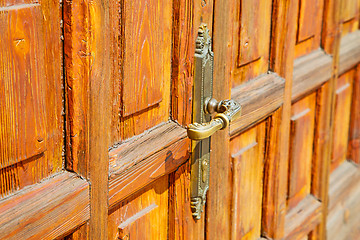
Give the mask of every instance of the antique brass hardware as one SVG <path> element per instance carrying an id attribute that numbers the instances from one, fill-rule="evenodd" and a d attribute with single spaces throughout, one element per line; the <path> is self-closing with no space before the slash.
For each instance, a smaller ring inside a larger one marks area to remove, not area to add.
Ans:
<path id="1" fill-rule="evenodd" d="M 235 120 L 240 117 L 241 111 L 241 107 L 238 103 L 233 100 L 224 100 L 219 102 L 214 99 L 205 100 L 204 111 L 208 113 L 219 112 L 215 116 L 210 122 L 202 123 L 203 124 L 196 123 L 190 124 L 187 129 L 187 134 L 190 139 L 195 140 L 201 140 L 209 137 L 217 131 L 225 128 L 229 125 L 232 120 Z"/>
<path id="2" fill-rule="evenodd" d="M 241 108 L 240 104 L 232 100 L 228 100 L 218 101 L 212 98 L 213 76 L 213 62 L 214 56 L 211 47 L 211 38 L 206 24 L 201 24 L 198 31 L 198 36 L 196 42 L 195 56 L 194 61 L 195 67 L 193 93 L 193 124 L 190 124 L 187 129 L 188 137 L 192 139 L 191 176 L 191 208 L 194 219 L 200 219 L 206 200 L 206 194 L 209 187 L 210 161 L 210 153 L 211 135 L 217 131 L 228 127 L 231 121 L 240 117 Z M 211 114 L 217 112 L 213 119 L 211 119 Z"/>

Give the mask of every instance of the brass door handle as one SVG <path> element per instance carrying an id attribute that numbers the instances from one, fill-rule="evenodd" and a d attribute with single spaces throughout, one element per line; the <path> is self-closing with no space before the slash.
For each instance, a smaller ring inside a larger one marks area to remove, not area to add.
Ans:
<path id="1" fill-rule="evenodd" d="M 218 112 L 215 116 L 210 122 L 202 123 L 203 124 L 196 123 L 190 124 L 187 128 L 187 134 L 190 139 L 195 140 L 201 140 L 209 137 L 215 133 L 216 131 L 224 129 L 228 127 L 231 121 L 233 121 L 240 117 L 241 113 L 241 108 L 240 104 L 233 100 L 223 100 L 219 102 L 213 98 L 211 99 L 206 99 L 204 105 L 204 112 L 208 114 L 210 113 Z"/>

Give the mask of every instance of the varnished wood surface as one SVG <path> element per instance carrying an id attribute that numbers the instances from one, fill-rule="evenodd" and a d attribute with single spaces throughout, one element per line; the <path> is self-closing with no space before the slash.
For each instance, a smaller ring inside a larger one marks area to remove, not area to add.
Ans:
<path id="1" fill-rule="evenodd" d="M 13 195 L 0 200 L 0 233 L 2 239 L 53 239 L 63 235 L 82 224 L 90 218 L 89 199 L 89 184 L 84 180 L 71 173 L 64 172 L 31 187 L 17 192 Z"/>
<path id="2" fill-rule="evenodd" d="M 61 31 L 59 23 L 61 15 L 59 2 L 50 1 L 42 2 L 27 1 L 23 2 L 11 1 L 0 1 L 0 123 L 0 177 L 1 181 L 0 196 L 5 196 L 18 190 L 35 183 L 60 171 L 62 167 L 63 130 L 62 103 L 62 78 L 61 64 L 62 58 Z"/>
<path id="3" fill-rule="evenodd" d="M 350 129 L 349 136 L 349 141 L 347 159 L 349 159 L 359 164 L 360 162 L 360 111 L 357 110 L 360 109 L 360 65 L 358 65 L 355 71 L 353 86 L 352 104 L 351 109 Z"/>

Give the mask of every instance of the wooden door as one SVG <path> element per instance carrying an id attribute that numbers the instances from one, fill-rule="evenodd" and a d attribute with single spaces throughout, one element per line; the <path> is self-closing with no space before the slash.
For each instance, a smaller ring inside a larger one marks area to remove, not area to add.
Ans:
<path id="1" fill-rule="evenodd" d="M 62 0 L 21 1 L 7 0 L 0 2 L 0 104 L 1 166 L 0 235 L 6 239 L 267 239 L 356 239 L 360 237 L 359 219 L 360 171 L 357 165 L 360 161 L 360 115 L 357 110 L 360 104 L 360 61 L 359 0 L 172 0 Z M 214 57 L 214 97 L 219 100 L 232 98 L 242 105 L 242 116 L 227 128 L 214 134 L 211 140 L 210 181 L 206 205 L 200 220 L 194 220 L 190 206 L 191 143 L 186 133 L 186 126 L 192 123 L 195 42 L 201 22 L 207 24 L 212 37 Z"/>

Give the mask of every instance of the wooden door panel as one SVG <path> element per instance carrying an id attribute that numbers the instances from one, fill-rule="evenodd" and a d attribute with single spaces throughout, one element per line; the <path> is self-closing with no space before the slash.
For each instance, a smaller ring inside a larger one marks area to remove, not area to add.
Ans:
<path id="1" fill-rule="evenodd" d="M 352 100 L 351 114 L 350 127 L 349 137 L 348 156 L 347 154 L 349 160 L 350 159 L 356 163 L 360 164 L 360 111 L 357 110 L 360 109 L 360 66 L 358 65 L 356 69 L 355 78 L 354 80 Z"/>
<path id="2" fill-rule="evenodd" d="M 114 1 L 113 8 L 119 11 L 112 11 L 111 19 L 114 19 L 112 34 L 115 40 L 111 42 L 114 53 L 113 72 L 112 82 L 113 88 L 112 144 L 120 141 L 141 133 L 145 130 L 169 119 L 170 104 L 171 54 L 171 46 L 172 6 L 171 1 L 165 1 L 157 0 L 147 1 L 144 0 L 140 1 Z M 119 22 L 114 20 L 119 18 Z"/>
<path id="3" fill-rule="evenodd" d="M 342 1 L 341 13 L 342 31 L 342 35 L 345 35 L 352 32 L 356 31 L 359 27 L 359 14 L 360 2 L 357 0 L 345 0 L 347 1 Z"/>
<path id="4" fill-rule="evenodd" d="M 51 3 L 33 3 L 33 1 L 8 1 L 0 3 L 0 22 L 1 26 L 0 33 L 0 46 L 6 46 L 0 50 L 0 150 L 0 178 L 4 180 L 1 185 L 0 195 L 6 195 L 16 190 L 32 184 L 61 170 L 62 166 L 63 130 L 61 85 L 62 87 L 61 72 L 61 46 L 59 21 L 60 17 L 59 4 Z"/>
<path id="5" fill-rule="evenodd" d="M 295 57 L 303 56 L 320 47 L 320 42 L 322 25 L 322 21 L 324 0 L 298 0 L 299 4 L 298 11 L 297 36 L 297 40 L 295 48 Z"/>
<path id="6" fill-rule="evenodd" d="M 127 200 L 121 203 L 109 213 L 109 239 L 156 239 L 167 239 L 168 233 L 168 176 L 164 176 Z"/>
<path id="7" fill-rule="evenodd" d="M 232 206 L 233 210 L 232 217 L 232 239 L 258 239 L 261 235 L 262 194 L 263 182 L 264 157 L 266 130 L 266 122 L 263 122 L 250 129 L 238 136 L 232 139 L 230 143 L 232 167 L 232 197 Z"/>
<path id="8" fill-rule="evenodd" d="M 331 169 L 333 170 L 343 162 L 346 158 L 348 142 L 349 127 L 352 96 L 352 88 L 354 76 L 354 70 L 346 73 L 339 77 L 337 84 L 336 91 L 334 123 L 333 143 L 332 150 Z"/>
<path id="9" fill-rule="evenodd" d="M 292 105 L 291 127 L 290 134 L 289 172 L 288 189 L 288 208 L 292 208 L 295 206 L 310 193 L 311 185 L 311 171 L 313 151 L 313 143 L 314 131 L 316 94 L 314 93 L 310 95 Z"/>
<path id="10" fill-rule="evenodd" d="M 234 1 L 233 8 L 230 12 L 232 14 L 233 24 L 233 30 L 232 34 L 234 34 L 232 38 L 234 54 L 234 64 L 232 68 L 232 87 L 234 87 L 253 78 L 262 73 L 266 73 L 268 69 L 269 52 L 271 13 L 271 8 L 272 4 L 271 0 L 260 1 L 256 0 L 247 1 L 245 0 Z"/>

